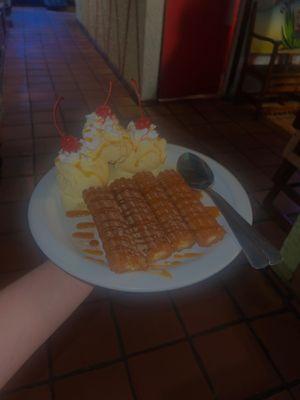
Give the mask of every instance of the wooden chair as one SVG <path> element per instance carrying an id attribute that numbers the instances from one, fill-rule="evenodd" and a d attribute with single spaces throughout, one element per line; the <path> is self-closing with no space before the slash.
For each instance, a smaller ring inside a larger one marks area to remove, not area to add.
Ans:
<path id="1" fill-rule="evenodd" d="M 290 183 L 288 182 L 292 176 L 296 171 L 300 171 L 300 112 L 298 112 L 293 125 L 295 129 L 295 132 L 288 143 L 283 153 L 283 161 L 273 178 L 274 185 L 264 200 L 264 206 L 269 209 L 271 208 L 279 217 L 283 217 L 273 205 L 274 201 L 280 192 L 284 193 L 295 203 L 300 206 L 300 194 L 294 189 L 300 186 L 300 182 Z M 289 219 L 284 215 L 284 220 L 285 224 Z"/>
<path id="2" fill-rule="evenodd" d="M 251 19 L 245 52 L 246 55 L 242 71 L 237 94 L 245 96 L 254 103 L 258 112 L 262 111 L 263 102 L 274 101 L 279 101 L 283 99 L 291 98 L 300 95 L 300 65 L 293 65 L 293 56 L 300 56 L 300 49 L 296 48 L 291 49 L 285 48 L 281 40 L 274 40 L 273 38 L 261 35 L 254 32 L 257 7 L 257 1 L 252 9 Z M 253 40 L 269 43 L 272 48 L 268 65 L 254 65 L 249 62 L 251 52 L 251 48 Z M 246 82 L 250 80 L 257 85 L 257 88 L 246 87 Z"/>

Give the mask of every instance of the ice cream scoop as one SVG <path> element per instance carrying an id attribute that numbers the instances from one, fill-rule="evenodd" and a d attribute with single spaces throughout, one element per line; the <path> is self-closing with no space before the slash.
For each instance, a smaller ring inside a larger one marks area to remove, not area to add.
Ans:
<path id="1" fill-rule="evenodd" d="M 160 138 L 155 126 L 151 121 L 144 113 L 141 102 L 141 98 L 137 84 L 133 79 L 132 84 L 137 96 L 139 105 L 141 112 L 141 117 L 136 120 L 129 123 L 127 128 L 127 132 L 133 144 L 133 149 L 125 160 L 118 164 L 118 168 L 126 173 L 132 173 L 132 174 L 143 171 L 159 172 L 159 171 L 165 162 L 166 158 L 166 142 L 164 139 Z"/>
<path id="2" fill-rule="evenodd" d="M 131 139 L 127 132 L 121 125 L 116 115 L 112 112 L 111 108 L 107 105 L 111 92 L 112 85 L 110 83 L 109 93 L 105 102 L 102 106 L 98 107 L 96 111 L 86 116 L 86 122 L 83 129 L 83 138 L 88 142 L 92 143 L 95 151 L 94 156 L 103 158 L 103 159 L 111 164 L 122 161 L 126 158 L 132 149 Z"/>
<path id="3" fill-rule="evenodd" d="M 100 158 L 93 159 L 84 154 L 80 151 L 71 153 L 61 151 L 55 161 L 58 183 L 63 205 L 66 211 L 86 208 L 82 195 L 83 190 L 87 189 L 94 186 L 103 186 L 108 183 L 109 173 L 108 163 Z"/>
<path id="4" fill-rule="evenodd" d="M 166 141 L 158 136 L 155 125 L 151 124 L 149 128 L 137 129 L 135 122 L 130 122 L 127 129 L 133 144 L 133 149 L 125 160 L 117 165 L 118 167 L 126 172 L 133 173 L 144 171 L 149 171 L 156 172 L 162 167 L 165 162 L 166 156 Z"/>
<path id="5" fill-rule="evenodd" d="M 108 182 L 109 172 L 108 164 L 102 157 L 94 157 L 93 149 L 91 145 L 86 141 L 64 133 L 59 126 L 57 119 L 57 111 L 62 98 L 59 98 L 56 102 L 53 109 L 53 117 L 55 126 L 62 139 L 61 148 L 55 162 L 58 184 L 63 204 L 66 211 L 85 208 L 85 204 L 82 197 L 82 191 L 92 186 L 103 186 Z"/>

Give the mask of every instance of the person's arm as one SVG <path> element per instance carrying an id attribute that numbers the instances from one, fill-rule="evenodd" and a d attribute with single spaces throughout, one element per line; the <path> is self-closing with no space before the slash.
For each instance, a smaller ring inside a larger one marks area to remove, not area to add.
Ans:
<path id="1" fill-rule="evenodd" d="M 48 261 L 9 286 L 0 292 L 0 389 L 34 352 L 70 315 L 92 291 L 93 287 L 65 273 L 49 261 Z"/>

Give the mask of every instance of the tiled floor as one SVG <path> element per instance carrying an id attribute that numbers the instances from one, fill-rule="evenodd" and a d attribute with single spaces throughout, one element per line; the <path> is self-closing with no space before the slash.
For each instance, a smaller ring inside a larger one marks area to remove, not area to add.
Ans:
<path id="1" fill-rule="evenodd" d="M 6 387 L 2 398 L 12 400 L 81 399 L 130 400 L 218 399 L 222 400 L 265 399 L 279 400 L 300 399 L 300 339 L 299 304 L 286 291 L 284 287 L 275 285 L 273 275 L 266 272 L 256 272 L 248 266 L 243 257 L 239 258 L 222 273 L 210 280 L 181 291 L 156 295 L 141 295 L 119 294 L 98 289 L 25 365 Z M 2 152 L 4 159 L 0 184 L 0 247 L 1 257 L 0 286 L 4 286 L 40 263 L 44 258 L 30 237 L 26 217 L 26 210 L 29 197 L 35 184 L 52 164 L 59 142 L 52 124 L 51 109 L 55 95 L 63 95 L 66 99 L 61 108 L 61 118 L 67 132 L 79 134 L 83 121 L 83 116 L 101 102 L 110 79 L 115 81 L 113 107 L 124 123 L 138 114 L 138 108 L 82 32 L 72 14 L 47 12 L 43 9 L 15 9 L 12 16 L 13 26 L 9 31 L 4 77 L 5 113 L 2 132 Z M 272 183 L 270 178 L 280 162 L 281 152 L 288 138 L 256 120 L 248 109 L 220 101 L 194 101 L 190 102 L 148 106 L 146 110 L 158 126 L 160 131 L 169 141 L 197 149 L 212 156 L 226 166 L 243 182 L 252 200 L 257 228 L 279 247 L 286 235 L 260 204 Z M 293 212 L 300 212 L 283 197 L 278 200 L 281 206 Z"/>

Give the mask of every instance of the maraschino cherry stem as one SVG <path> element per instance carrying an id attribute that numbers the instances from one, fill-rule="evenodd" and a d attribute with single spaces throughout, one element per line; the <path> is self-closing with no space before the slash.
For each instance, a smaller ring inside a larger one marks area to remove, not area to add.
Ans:
<path id="1" fill-rule="evenodd" d="M 103 105 L 104 106 L 106 106 L 108 103 L 111 97 L 112 92 L 112 88 L 113 84 L 111 80 L 110 79 L 109 86 L 109 90 L 105 101 Z"/>
<path id="2" fill-rule="evenodd" d="M 138 104 L 140 109 L 141 114 L 144 118 L 144 111 L 142 106 L 141 95 L 137 82 L 133 79 L 131 79 L 131 83 L 132 85 L 138 100 Z"/>
<path id="3" fill-rule="evenodd" d="M 57 114 L 58 108 L 62 100 L 63 102 L 64 98 L 65 97 L 60 96 L 56 101 L 53 108 L 53 117 L 54 125 L 57 131 L 62 138 L 66 135 L 65 134 L 60 127 L 57 120 Z"/>
<path id="4" fill-rule="evenodd" d="M 61 137 L 61 147 L 63 151 L 71 152 L 75 152 L 78 151 L 81 145 L 79 141 L 76 137 L 70 135 L 66 135 L 60 127 L 58 123 L 57 116 L 58 107 L 63 99 L 64 99 L 61 95 L 56 101 L 53 108 L 53 119 L 54 125 L 57 131 Z"/>

